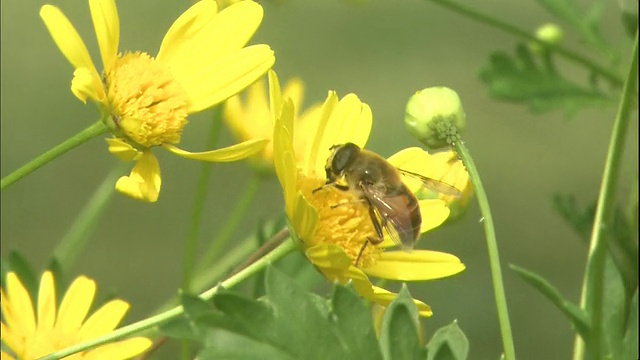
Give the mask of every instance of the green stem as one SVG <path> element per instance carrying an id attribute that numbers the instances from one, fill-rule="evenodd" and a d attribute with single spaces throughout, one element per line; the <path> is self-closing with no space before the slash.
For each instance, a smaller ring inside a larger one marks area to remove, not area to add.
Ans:
<path id="1" fill-rule="evenodd" d="M 176 318 L 183 314 L 184 310 L 182 306 L 178 306 L 159 314 L 145 319 L 121 328 L 101 337 L 75 345 L 60 351 L 53 353 L 41 358 L 40 360 L 55 360 L 92 348 L 114 341 L 123 339 L 129 336 L 159 325 Z M 289 239 L 280 246 L 243 270 L 225 280 L 218 285 L 202 293 L 200 296 L 203 300 L 210 300 L 216 293 L 220 287 L 228 289 L 237 285 L 251 276 L 265 269 L 269 264 L 274 262 L 295 249 L 296 247 L 292 239 Z"/>
<path id="2" fill-rule="evenodd" d="M 257 193 L 262 178 L 257 174 L 252 176 L 242 196 L 235 206 L 222 228 L 218 233 L 214 240 L 210 242 L 210 246 L 205 252 L 199 264 L 201 269 L 208 267 L 214 262 L 222 250 L 228 243 L 237 227 L 244 218 Z"/>
<path id="3" fill-rule="evenodd" d="M 545 45 L 533 35 L 524 30 L 495 18 L 472 9 L 455 3 L 448 0 L 431 0 L 431 1 L 469 18 L 496 28 L 520 38 Z M 574 52 L 559 45 L 554 45 L 552 51 L 572 61 L 588 68 L 593 72 L 599 74 L 610 81 L 614 85 L 618 87 L 622 85 L 622 80 L 618 75 L 582 56 Z"/>
<path id="4" fill-rule="evenodd" d="M 515 360 L 515 351 L 512 334 L 503 282 L 495 230 L 487 196 L 480 178 L 479 173 L 468 150 L 462 141 L 458 141 L 454 145 L 456 151 L 462 160 L 468 172 L 477 197 L 481 213 L 482 213 L 491 271 L 495 298 L 500 326 L 505 358 L 507 360 Z"/>
<path id="5" fill-rule="evenodd" d="M 627 132 L 631 110 L 635 100 L 637 75 L 638 75 L 638 31 L 635 36 L 632 58 L 614 123 L 608 151 L 591 235 L 589 251 L 580 305 L 590 315 L 591 323 L 591 329 L 588 346 L 590 357 L 594 359 L 599 359 L 603 358 L 602 330 L 604 275 L 607 245 L 607 227 L 610 223 L 615 197 L 615 192 L 620 170 L 620 164 L 624 150 L 625 136 Z M 577 335 L 574 346 L 574 360 L 584 359 L 585 351 L 585 342 Z"/>
<path id="6" fill-rule="evenodd" d="M 74 222 L 53 252 L 53 258 L 59 265 L 64 273 L 69 270 L 77 257 L 86 246 L 92 232 L 101 217 L 114 193 L 116 181 L 123 170 L 123 164 L 116 167 L 105 177 L 103 181 L 93 194 Z"/>
<path id="7" fill-rule="evenodd" d="M 191 279 L 193 275 L 197 246 L 197 241 L 201 226 L 202 214 L 207 198 L 207 194 L 210 184 L 212 164 L 204 161 L 202 164 L 196 192 L 190 230 L 185 243 L 183 259 L 183 269 L 182 290 L 186 292 L 190 292 L 191 283 Z M 222 106 L 214 108 L 213 120 L 209 138 L 207 142 L 207 149 L 213 149 L 218 140 L 222 125 Z"/>
<path id="8" fill-rule="evenodd" d="M 3 190 L 7 187 L 60 156 L 80 145 L 98 136 L 107 132 L 108 130 L 102 121 L 98 121 L 92 125 L 41 155 L 3 178 L 0 182 L 0 190 Z"/>

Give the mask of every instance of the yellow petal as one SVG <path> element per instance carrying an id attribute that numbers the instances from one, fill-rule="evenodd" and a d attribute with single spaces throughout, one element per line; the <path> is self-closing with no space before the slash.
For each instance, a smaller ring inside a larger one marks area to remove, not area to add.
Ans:
<path id="1" fill-rule="evenodd" d="M 305 198 L 302 194 L 299 193 L 295 201 L 295 208 L 292 220 L 298 236 L 304 241 L 309 241 L 315 232 L 318 225 L 318 212 Z"/>
<path id="2" fill-rule="evenodd" d="M 100 87 L 95 87 L 95 82 L 94 73 L 90 69 L 82 67 L 84 68 L 77 68 L 74 72 L 74 76 L 71 85 L 71 91 L 79 100 L 85 103 L 87 98 L 91 99 L 92 101 L 99 102 L 103 99 L 104 90 Z"/>
<path id="3" fill-rule="evenodd" d="M 22 348 L 24 341 L 25 334 L 17 332 L 16 330 L 9 327 L 3 322 L 0 322 L 0 333 L 2 337 L 2 342 L 11 350 L 16 353 L 21 353 L 23 352 Z M 2 351 L 0 359 L 15 359 L 8 354 Z M 3 308 L 3 317 L 6 314 Z M 4 302 L 4 296 L 3 299 Z"/>
<path id="4" fill-rule="evenodd" d="M 367 275 L 379 278 L 402 281 L 421 281 L 438 279 L 454 275 L 464 270 L 465 267 L 456 256 L 447 253 L 423 250 L 414 250 L 409 252 L 401 251 L 393 251 L 383 252 L 373 265 L 368 267 L 363 270 Z"/>
<path id="5" fill-rule="evenodd" d="M 277 119 L 280 115 L 282 111 L 283 100 L 284 100 L 279 81 L 278 77 L 275 71 L 270 69 L 268 72 L 269 96 L 271 113 L 273 117 L 273 123 L 275 124 Z M 295 104 L 293 104 L 294 110 L 291 121 L 291 124 L 293 124 L 293 118 L 295 114 Z M 288 128 L 289 124 L 285 124 L 287 128 Z M 290 128 L 291 132 L 292 134 L 292 128 Z"/>
<path id="6" fill-rule="evenodd" d="M 129 176 L 124 176 L 119 179 L 116 184 L 116 190 L 135 199 L 148 202 L 156 202 L 158 198 L 161 186 L 160 168 L 157 159 L 151 151 L 144 151 L 143 154 L 137 161 Z"/>
<path id="7" fill-rule="evenodd" d="M 351 259 L 340 246 L 331 244 L 324 244 L 311 247 L 306 250 L 305 254 L 315 266 L 325 269 L 333 269 L 341 271 L 346 271 L 351 265 Z"/>
<path id="8" fill-rule="evenodd" d="M 78 331 L 91 306 L 96 290 L 96 285 L 94 281 L 84 276 L 80 276 L 72 282 L 62 301 L 55 326 L 56 330 L 62 333 L 73 333 Z"/>
<path id="9" fill-rule="evenodd" d="M 104 69 L 106 70 L 110 69 L 117 56 L 119 41 L 119 31 L 120 33 L 119 20 L 116 5 L 114 0 L 90 0 L 89 5 L 99 47 L 103 63 Z"/>
<path id="10" fill-rule="evenodd" d="M 180 67 L 172 68 L 172 73 L 187 93 L 189 100 L 189 113 L 194 113 L 208 108 L 238 93 L 254 82 L 271 68 L 275 60 L 273 52 L 267 45 L 254 45 L 234 52 L 223 57 L 211 59 L 200 67 Z"/>
<path id="11" fill-rule="evenodd" d="M 396 298 L 397 294 L 390 292 L 385 289 L 378 287 L 373 287 L 374 294 L 371 300 L 383 306 L 387 306 Z M 430 307 L 426 304 L 418 300 L 414 299 L 413 300 L 417 307 L 420 316 L 427 317 L 432 317 L 433 313 Z"/>
<path id="12" fill-rule="evenodd" d="M 2 300 L 0 305 L 2 306 L 2 313 L 7 325 L 15 332 L 24 336 L 32 336 L 36 329 L 36 321 L 34 313 L 33 304 L 30 296 L 27 290 L 13 271 L 6 274 L 6 289 L 8 294 L 2 293 Z"/>
<path id="13" fill-rule="evenodd" d="M 47 331 L 53 329 L 55 323 L 56 311 L 56 301 L 55 288 L 53 276 L 50 271 L 46 271 L 41 278 L 38 296 L 38 327 L 42 330 Z"/>
<path id="14" fill-rule="evenodd" d="M 179 156 L 190 159 L 212 162 L 229 162 L 241 160 L 247 158 L 260 152 L 270 140 L 265 139 L 254 139 L 216 150 L 201 152 L 189 152 L 178 148 L 173 145 L 167 144 L 161 145 L 166 149 Z"/>
<path id="15" fill-rule="evenodd" d="M 82 326 L 79 333 L 79 337 L 80 341 L 85 341 L 111 332 L 118 325 L 125 315 L 129 308 L 129 304 L 121 300 L 112 300 L 93 313 Z"/>
<path id="16" fill-rule="evenodd" d="M 339 99 L 334 91 L 329 91 L 328 95 L 320 110 L 320 116 L 317 122 L 317 127 L 307 127 L 303 129 L 305 132 L 296 134 L 297 137 L 308 139 L 309 146 L 307 148 L 302 167 L 302 173 L 308 176 L 315 175 L 322 175 L 322 173 L 315 173 L 316 169 L 321 165 L 324 166 L 326 162 L 326 159 L 320 159 L 319 156 L 320 148 L 323 143 L 323 131 L 332 113 L 339 103 Z"/>
<path id="17" fill-rule="evenodd" d="M 15 358 L 11 355 L 10 354 L 3 351 L 1 351 L 0 354 L 0 358 L 3 360 L 15 360 Z"/>
<path id="18" fill-rule="evenodd" d="M 297 171 L 293 145 L 293 121 L 294 111 L 292 102 L 288 99 L 283 105 L 281 114 L 278 117 L 275 124 L 273 133 L 274 161 L 274 165 L 278 179 L 283 188 L 286 211 L 289 217 L 293 222 L 293 215 L 295 204 L 297 184 Z"/>
<path id="19" fill-rule="evenodd" d="M 209 0 L 204 0 L 196 3 L 183 13 L 172 25 L 166 34 L 162 42 L 160 49 L 156 58 L 171 64 L 173 60 L 174 56 L 179 56 L 182 52 L 183 48 L 190 39 L 196 37 L 199 32 L 203 31 L 217 14 L 217 5 L 215 1 Z"/>
<path id="20" fill-rule="evenodd" d="M 136 337 L 125 340 L 104 345 L 87 351 L 85 358 L 90 359 L 128 359 L 140 354 L 148 349 L 152 345 L 152 341 L 146 338 L 140 337 Z"/>
<path id="21" fill-rule="evenodd" d="M 324 124 L 320 123 L 315 135 L 314 148 L 312 154 L 313 158 L 308 161 L 316 160 L 314 166 L 308 169 L 316 174 L 324 174 L 324 167 L 327 159 L 331 152 L 330 148 L 335 145 L 351 142 L 363 148 L 369 136 L 372 125 L 372 115 L 370 107 L 365 103 L 361 102 L 359 98 L 354 94 L 349 94 L 342 98 L 332 111 L 330 116 Z"/>
<path id="22" fill-rule="evenodd" d="M 260 25 L 263 14 L 262 7 L 253 1 L 244 1 L 226 8 L 214 17 L 210 16 L 211 12 L 215 15 L 215 10 L 211 11 L 212 5 L 208 3 L 199 7 L 209 9 L 209 14 L 198 14 L 193 21 L 187 22 L 182 21 L 181 16 L 172 27 L 163 41 L 158 57 L 161 61 L 166 61 L 172 69 L 179 73 L 185 70 L 206 68 L 213 59 L 223 57 L 244 47 Z"/>
<path id="23" fill-rule="evenodd" d="M 40 15 L 55 43 L 63 54 L 75 69 L 82 68 L 86 68 L 90 70 L 94 81 L 93 85 L 98 93 L 100 94 L 99 99 L 104 98 L 104 91 L 100 79 L 100 77 L 85 45 L 81 38 L 73 26 L 61 11 L 56 7 L 49 5 L 43 5 L 40 11 Z"/>
<path id="24" fill-rule="evenodd" d="M 117 138 L 108 138 L 105 139 L 109 146 L 108 150 L 112 154 L 116 156 L 123 161 L 132 161 L 140 159 L 143 155 L 143 152 L 136 149 L 123 139 Z"/>
<path id="25" fill-rule="evenodd" d="M 426 200 L 419 200 L 420 211 L 422 216 L 421 233 L 424 233 L 433 229 L 443 224 L 450 215 L 450 211 L 446 204 L 443 200 L 435 199 L 428 199 Z"/>

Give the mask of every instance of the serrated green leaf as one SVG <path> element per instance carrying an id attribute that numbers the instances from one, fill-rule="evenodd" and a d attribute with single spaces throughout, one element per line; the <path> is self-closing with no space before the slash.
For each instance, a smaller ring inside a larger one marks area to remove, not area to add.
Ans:
<path id="1" fill-rule="evenodd" d="M 553 204 L 555 209 L 568 224 L 572 226 L 575 231 L 579 234 L 586 245 L 589 239 L 591 230 L 593 225 L 593 221 L 595 214 L 595 203 L 593 203 L 585 209 L 578 206 L 575 196 L 572 194 L 560 194 L 556 193 L 553 197 Z"/>
<path id="2" fill-rule="evenodd" d="M 427 345 L 428 355 L 426 360 L 443 360 L 447 359 L 456 360 L 462 360 L 467 359 L 469 347 L 469 342 L 465 335 L 457 324 L 457 320 L 450 324 L 442 327 L 436 331 Z"/>
<path id="3" fill-rule="evenodd" d="M 607 56 L 611 61 L 615 61 L 617 57 L 608 43 L 602 36 L 600 32 L 600 25 L 606 1 L 602 0 L 597 0 L 592 2 L 590 8 L 585 12 L 581 12 L 574 0 L 537 0 L 539 4 L 546 8 L 550 12 L 570 25 L 581 37 L 585 44 Z"/>
<path id="4" fill-rule="evenodd" d="M 523 44 L 517 44 L 515 58 L 504 52 L 495 52 L 491 55 L 489 64 L 480 70 L 480 79 L 488 86 L 490 95 L 499 100 L 527 104 L 532 112 L 540 113 L 563 108 L 566 117 L 569 118 L 576 114 L 578 110 L 588 106 L 611 104 L 611 100 L 597 90 L 585 88 L 566 80 L 544 61 L 539 66 L 536 62 L 528 47 Z"/>
<path id="5" fill-rule="evenodd" d="M 385 360 L 390 360 L 419 359 L 424 358 L 420 344 L 419 331 L 419 318 L 418 311 L 408 290 L 404 283 L 402 288 L 398 295 L 394 300 L 387 308 L 383 317 L 380 341 L 383 355 Z"/>
<path id="6" fill-rule="evenodd" d="M 550 284 L 547 280 L 536 274 L 523 268 L 510 264 L 511 269 L 515 271 L 523 280 L 532 286 L 553 303 L 567 318 L 577 331 L 584 339 L 588 339 L 590 331 L 589 319 L 585 313 L 576 305 L 564 299 L 558 290 Z"/>
<path id="7" fill-rule="evenodd" d="M 638 292 L 637 289 L 632 298 L 630 306 L 630 310 L 623 342 L 623 359 L 638 359 L 639 354 L 638 345 Z"/>
<path id="8" fill-rule="evenodd" d="M 193 321 L 194 321 L 203 316 L 214 312 L 215 309 L 212 304 L 195 295 L 190 294 L 186 293 L 180 293 L 180 299 L 181 303 L 184 309 L 185 316 Z M 222 289 L 219 291 L 223 291 Z"/>
<path id="9" fill-rule="evenodd" d="M 192 322 L 187 317 L 182 316 L 172 320 L 162 325 L 158 329 L 159 333 L 165 336 L 173 339 L 184 340 L 190 340 L 194 341 L 201 340 L 200 335 L 196 333 L 195 329 Z"/>
<path id="10" fill-rule="evenodd" d="M 361 299 L 351 287 L 335 286 L 333 296 L 331 301 L 332 309 L 332 316 L 329 317 L 338 328 L 344 340 L 349 346 L 347 349 L 346 358 L 353 359 L 358 358 L 374 360 L 382 359 L 382 355 L 378 346 L 378 343 L 370 312 L 364 305 Z"/>

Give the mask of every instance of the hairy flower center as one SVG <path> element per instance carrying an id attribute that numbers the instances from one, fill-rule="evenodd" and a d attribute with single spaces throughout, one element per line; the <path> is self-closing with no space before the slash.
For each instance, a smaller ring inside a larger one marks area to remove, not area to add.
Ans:
<path id="1" fill-rule="evenodd" d="M 118 56 L 113 67 L 105 73 L 105 78 L 108 99 L 115 122 L 118 127 L 127 138 L 144 147 L 156 146 L 166 143 L 179 143 L 182 131 L 187 122 L 186 118 L 188 114 L 188 98 L 181 86 L 176 82 L 168 68 L 146 53 L 136 52 Z"/>
<path id="2" fill-rule="evenodd" d="M 358 199 L 348 191 L 343 191 L 331 186 L 313 193 L 314 189 L 321 187 L 325 183 L 324 179 L 300 176 L 300 188 L 306 199 L 317 209 L 319 218 L 318 226 L 313 238 L 307 243 L 311 246 L 322 244 L 335 244 L 341 247 L 351 259 L 354 264 L 364 244 L 371 237 L 377 237 L 366 204 Z M 358 266 L 365 267 L 372 265 L 376 257 L 382 250 L 376 246 L 368 244 L 362 254 Z"/>

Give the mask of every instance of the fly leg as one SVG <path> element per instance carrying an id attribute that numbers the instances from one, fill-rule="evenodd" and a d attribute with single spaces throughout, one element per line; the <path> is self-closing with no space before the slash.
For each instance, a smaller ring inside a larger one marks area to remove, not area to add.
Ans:
<path id="1" fill-rule="evenodd" d="M 361 248 L 355 262 L 355 266 L 358 267 L 359 262 L 364 251 L 368 243 L 375 245 L 382 243 L 384 239 L 383 226 L 386 225 L 386 219 L 382 217 L 381 222 L 382 220 L 383 224 L 381 224 L 376 215 L 373 205 L 365 198 L 365 200 L 368 203 L 369 215 L 371 219 L 375 230 L 378 237 L 376 238 L 372 237 L 368 237 Z"/>

